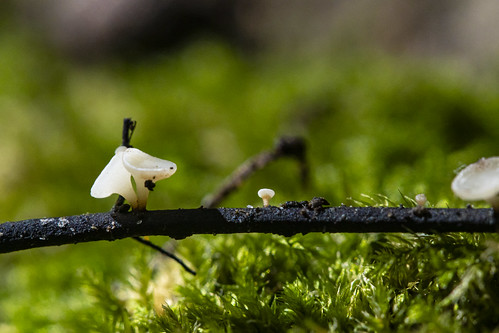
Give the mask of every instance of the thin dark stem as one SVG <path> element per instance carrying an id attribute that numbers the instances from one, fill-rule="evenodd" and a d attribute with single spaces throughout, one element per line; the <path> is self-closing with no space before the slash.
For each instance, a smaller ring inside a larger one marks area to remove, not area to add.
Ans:
<path id="1" fill-rule="evenodd" d="M 299 163 L 300 167 L 300 175 L 303 186 L 306 186 L 308 181 L 308 166 L 306 160 L 306 145 L 304 139 L 297 137 L 283 137 L 278 140 L 273 149 L 262 152 L 249 159 L 236 169 L 218 189 L 212 194 L 205 197 L 202 202 L 203 207 L 208 208 L 212 208 L 216 207 L 226 198 L 240 187 L 244 181 L 257 171 L 262 169 L 272 162 L 280 158 L 289 157 L 296 159 Z"/>
<path id="2" fill-rule="evenodd" d="M 312 208 L 286 204 L 282 207 L 253 208 L 183 209 L 124 213 L 114 212 L 89 214 L 52 218 L 34 219 L 16 222 L 7 222 L 0 224 L 0 253 L 4 253 L 40 247 L 104 240 L 112 240 L 149 235 L 162 235 L 180 239 L 196 234 L 268 233 L 289 236 L 300 233 L 304 234 L 312 232 L 343 233 L 402 232 L 432 233 L 449 232 L 497 232 L 497 222 L 493 209 L 418 209 L 395 207 L 350 207 Z"/>
<path id="3" fill-rule="evenodd" d="M 169 257 L 174 260 L 178 263 L 188 272 L 193 275 L 196 275 L 196 272 L 187 266 L 181 259 L 157 245 L 143 238 L 139 237 L 133 237 L 135 240 L 147 246 L 148 246 L 164 255 Z"/>

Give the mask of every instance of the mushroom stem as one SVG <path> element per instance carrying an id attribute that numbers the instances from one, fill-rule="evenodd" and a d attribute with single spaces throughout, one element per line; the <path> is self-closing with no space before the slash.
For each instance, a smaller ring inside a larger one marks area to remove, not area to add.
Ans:
<path id="1" fill-rule="evenodd" d="M 261 189 L 258 191 L 258 195 L 261 199 L 262 197 L 263 205 L 264 207 L 268 207 L 270 199 L 275 195 L 275 192 L 273 190 L 264 188 L 265 189 Z"/>
<path id="2" fill-rule="evenodd" d="M 136 182 L 136 187 L 137 199 L 136 206 L 132 205 L 132 208 L 140 211 L 144 211 L 146 208 L 148 197 L 150 191 L 145 185 L 146 180 L 144 179 L 140 179 L 139 182 Z"/>

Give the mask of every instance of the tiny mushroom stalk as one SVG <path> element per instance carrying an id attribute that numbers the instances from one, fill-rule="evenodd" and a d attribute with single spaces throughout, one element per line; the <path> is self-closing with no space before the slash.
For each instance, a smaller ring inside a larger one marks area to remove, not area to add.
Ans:
<path id="1" fill-rule="evenodd" d="M 263 201 L 263 206 L 268 208 L 270 199 L 275 195 L 275 193 L 272 189 L 268 189 L 264 188 L 265 189 L 261 189 L 258 191 L 258 195 Z"/>
<path id="2" fill-rule="evenodd" d="M 483 200 L 491 204 L 495 211 L 499 211 L 499 157 L 492 157 L 490 158 L 483 158 L 461 170 L 452 182 L 451 187 L 456 196 L 464 200 L 474 201 Z"/>
<path id="3" fill-rule="evenodd" d="M 124 197 L 130 204 L 134 210 L 145 210 L 149 193 L 153 188 L 156 181 L 167 178 L 174 174 L 177 168 L 175 163 L 157 158 L 143 152 L 135 148 L 128 148 L 121 146 L 116 149 L 115 154 L 111 160 L 98 177 L 91 188 L 91 196 L 98 198 L 104 198 L 114 194 L 118 194 Z M 135 190 L 131 181 L 132 176 L 135 182 Z"/>

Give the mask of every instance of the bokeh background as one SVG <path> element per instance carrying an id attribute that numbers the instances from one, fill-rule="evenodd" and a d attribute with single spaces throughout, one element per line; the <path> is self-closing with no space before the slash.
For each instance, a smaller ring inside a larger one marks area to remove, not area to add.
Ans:
<path id="1" fill-rule="evenodd" d="M 433 207 L 463 207 L 466 203 L 456 199 L 449 189 L 455 170 L 482 157 L 496 155 L 499 138 L 499 4 L 494 1 L 421 1 L 412 3 L 393 1 L 201 1 L 100 1 L 54 0 L 41 2 L 27 1 L 2 1 L 0 9 L 0 222 L 39 217 L 72 215 L 110 210 L 115 198 L 97 200 L 89 196 L 90 187 L 121 141 L 122 118 L 130 117 L 138 122 L 131 144 L 153 155 L 174 161 L 179 166 L 176 175 L 158 184 L 148 203 L 148 209 L 198 208 L 204 196 L 214 191 L 233 170 L 251 156 L 271 147 L 279 136 L 300 135 L 307 140 L 311 177 L 309 187 L 301 187 L 298 166 L 292 160 L 279 160 L 256 174 L 222 204 L 234 208 L 260 204 L 257 189 L 268 186 L 277 192 L 274 203 L 323 196 L 334 205 L 367 203 L 397 203 L 424 192 Z M 169 265 L 129 239 L 24 251 L 0 256 L 0 332 L 48 332 L 89 331 L 89 323 L 108 320 L 92 311 L 99 296 L 88 291 L 88 281 L 103 281 L 117 300 L 130 299 L 119 294 L 118 281 L 127 280 L 134 268 Z M 173 292 L 180 272 L 172 266 L 151 280 L 163 286 L 149 293 L 158 312 L 166 294 Z M 184 254 L 187 261 L 197 263 L 195 250 L 209 246 L 206 237 L 197 236 L 177 243 L 161 236 L 152 239 Z"/>

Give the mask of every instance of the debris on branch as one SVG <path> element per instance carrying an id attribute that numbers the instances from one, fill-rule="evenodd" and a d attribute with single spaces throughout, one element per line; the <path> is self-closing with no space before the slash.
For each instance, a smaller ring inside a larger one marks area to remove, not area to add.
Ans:
<path id="1" fill-rule="evenodd" d="M 421 233 L 454 232 L 497 232 L 496 217 L 492 209 L 446 209 L 387 207 L 348 207 L 344 206 L 325 208 L 305 202 L 288 202 L 280 207 L 251 208 L 183 209 L 123 213 L 115 212 L 88 214 L 51 218 L 33 219 L 16 222 L 7 222 L 0 224 L 0 253 L 4 253 L 40 247 L 104 240 L 110 241 L 124 238 L 151 235 L 162 235 L 180 239 L 197 234 L 268 233 L 288 236 L 313 232 L 334 233 L 410 232 Z"/>

